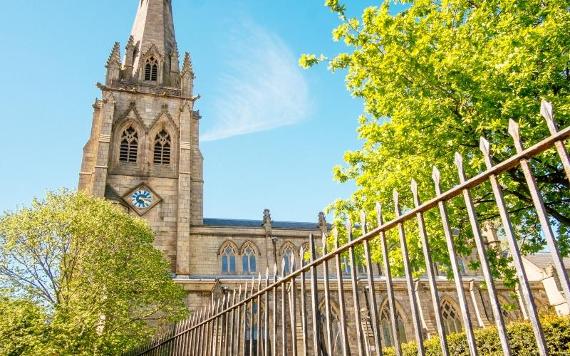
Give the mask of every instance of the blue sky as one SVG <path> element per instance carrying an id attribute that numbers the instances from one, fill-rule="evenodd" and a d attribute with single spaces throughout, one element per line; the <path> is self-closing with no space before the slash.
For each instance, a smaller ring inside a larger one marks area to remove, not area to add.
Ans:
<path id="1" fill-rule="evenodd" d="M 314 221 L 319 211 L 335 199 L 348 196 L 354 187 L 333 182 L 331 172 L 334 165 L 342 162 L 343 152 L 360 146 L 356 136 L 357 118 L 362 108 L 360 101 L 351 97 L 345 88 L 343 73 L 332 74 L 323 66 L 306 71 L 297 67 L 297 59 L 302 52 L 333 54 L 343 50 L 343 45 L 332 42 L 330 32 L 339 21 L 323 4 L 323 0 L 233 0 L 173 0 L 178 49 L 191 52 L 197 77 L 196 92 L 202 96 L 197 106 L 201 113 L 202 149 L 205 160 L 205 217 L 260 219 L 264 208 L 270 208 L 275 220 Z M 92 103 L 99 93 L 94 83 L 104 81 L 104 65 L 115 40 L 124 46 L 130 32 L 138 0 L 56 1 L 28 0 L 4 3 L 0 31 L 0 43 L 3 49 L 0 59 L 2 126 L 0 133 L 0 148 L 3 153 L 0 163 L 0 211 L 13 210 L 50 190 L 76 187 L 83 146 L 90 132 Z M 374 1 L 354 1 L 349 7 L 356 13 Z"/>

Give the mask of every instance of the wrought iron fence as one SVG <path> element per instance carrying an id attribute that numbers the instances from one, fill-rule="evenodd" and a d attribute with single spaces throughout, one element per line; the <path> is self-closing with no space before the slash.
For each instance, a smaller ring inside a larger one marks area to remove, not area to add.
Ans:
<path id="1" fill-rule="evenodd" d="M 368 232 L 365 214 L 357 228 L 361 230 L 359 237 L 353 238 L 354 225 L 347 224 L 348 242 L 340 246 L 337 235 L 333 251 L 327 251 L 327 242 L 323 243 L 321 257 L 317 256 L 314 236 L 309 236 L 310 262 L 300 265 L 296 271 L 288 275 L 278 276 L 276 265 L 272 274 L 267 271 L 265 277 L 260 276 L 193 315 L 142 349 L 133 353 L 140 355 L 343 355 L 356 354 L 360 355 L 383 354 L 383 341 L 390 339 L 396 355 L 401 355 L 393 276 L 389 262 L 386 234 L 393 229 L 398 233 L 406 284 L 409 307 L 418 354 L 425 355 L 421 316 L 415 291 L 417 287 L 413 277 L 404 223 L 415 223 L 421 244 L 437 332 L 443 356 L 449 354 L 436 276 L 424 219 L 425 214 L 433 209 L 439 214 L 449 256 L 463 327 L 471 356 L 478 354 L 472 321 L 447 210 L 447 203 L 454 198 L 463 199 L 492 313 L 504 355 L 511 355 L 505 322 L 487 254 L 485 244 L 471 191 L 482 184 L 490 184 L 520 288 L 520 297 L 533 331 L 539 355 L 548 354 L 537 308 L 523 263 L 520 249 L 498 177 L 502 173 L 514 168 L 522 170 L 542 232 L 552 257 L 566 302 L 570 307 L 570 284 L 542 196 L 528 161 L 551 148 L 555 148 L 566 176 L 570 182 L 570 161 L 564 142 L 570 135 L 570 126 L 558 131 L 550 103 L 542 102 L 541 111 L 551 135 L 531 147 L 524 148 L 520 138 L 518 125 L 512 120 L 508 130 L 514 141 L 515 155 L 497 164 L 493 164 L 489 142 L 481 137 L 480 146 L 487 170 L 469 179 L 464 172 L 461 155 L 456 154 L 456 164 L 459 184 L 444 192 L 440 190 L 439 171 L 434 167 L 433 176 L 437 197 L 421 203 L 416 182 L 411 185 L 415 206 L 405 212 L 401 212 L 398 194 L 394 191 L 395 218 L 384 223 L 381 204 L 377 205 L 377 227 Z M 381 330 L 377 295 L 379 283 L 385 283 L 390 326 L 383 325 Z M 383 258 L 382 279 L 373 271 L 370 242 L 378 241 Z M 358 273 L 355 253 L 356 248 L 363 250 L 364 270 Z M 334 296 L 338 309 L 334 322 L 331 307 Z"/>

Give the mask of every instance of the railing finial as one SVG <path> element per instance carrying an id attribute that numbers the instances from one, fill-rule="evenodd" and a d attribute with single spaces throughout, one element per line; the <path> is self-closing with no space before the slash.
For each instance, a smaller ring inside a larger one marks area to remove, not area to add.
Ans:
<path id="1" fill-rule="evenodd" d="M 484 137 L 480 137 L 480 147 L 479 147 L 482 152 L 486 157 L 490 155 L 490 145 L 489 141 L 485 138 Z"/>
<path id="2" fill-rule="evenodd" d="M 554 120 L 553 107 L 551 103 L 545 100 L 542 100 L 541 105 L 540 112 L 547 122 L 554 122 Z"/>
<path id="3" fill-rule="evenodd" d="M 463 164 L 463 159 L 462 155 L 458 152 L 455 152 L 454 158 L 454 162 L 459 171 L 462 172 L 464 171 Z"/>
<path id="4" fill-rule="evenodd" d="M 399 205 L 399 194 L 397 190 L 395 188 L 393 191 L 393 195 L 394 205 L 397 206 Z"/>
<path id="5" fill-rule="evenodd" d="M 338 228 L 335 228 L 333 231 L 334 241 L 334 245 L 335 249 L 338 249 L 339 247 L 339 235 Z"/>
<path id="6" fill-rule="evenodd" d="M 382 205 L 380 202 L 376 202 L 375 206 L 376 210 L 377 218 L 377 223 L 379 227 L 383 224 L 382 209 Z"/>
<path id="7" fill-rule="evenodd" d="M 432 173 L 432 178 L 435 184 L 437 185 L 441 184 L 440 183 L 441 174 L 439 170 L 436 166 L 433 166 Z"/>
<path id="8" fill-rule="evenodd" d="M 509 119 L 509 123 L 508 130 L 509 134 L 511 135 L 515 142 L 515 146 L 518 146 L 517 143 L 520 144 L 520 127 L 518 123 L 512 119 Z"/>
<path id="9" fill-rule="evenodd" d="M 360 214 L 361 226 L 362 231 L 365 235 L 366 234 L 368 230 L 367 229 L 367 215 L 365 210 L 362 210 Z"/>

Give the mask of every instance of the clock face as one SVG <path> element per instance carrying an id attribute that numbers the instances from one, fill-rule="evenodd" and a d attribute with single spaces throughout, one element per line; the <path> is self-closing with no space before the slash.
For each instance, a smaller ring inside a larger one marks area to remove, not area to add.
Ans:
<path id="1" fill-rule="evenodd" d="M 150 190 L 149 190 L 142 188 L 134 191 L 130 196 L 131 204 L 135 207 L 139 209 L 145 209 L 149 208 L 152 204 L 154 199 L 153 195 Z"/>

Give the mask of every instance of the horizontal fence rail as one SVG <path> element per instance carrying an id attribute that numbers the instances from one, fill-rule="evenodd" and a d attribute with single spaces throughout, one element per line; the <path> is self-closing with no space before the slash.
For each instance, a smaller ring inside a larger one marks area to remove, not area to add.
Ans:
<path id="1" fill-rule="evenodd" d="M 302 260 L 297 264 L 293 255 L 287 269 L 284 260 L 279 273 L 277 265 L 238 289 L 230 292 L 204 309 L 194 312 L 188 320 L 180 323 L 145 347 L 132 353 L 138 355 L 354 355 L 382 355 L 388 345 L 396 355 L 402 355 L 402 322 L 396 306 L 393 268 L 388 257 L 392 246 L 388 244 L 388 233 L 397 233 L 407 296 L 407 308 L 410 312 L 411 328 L 419 355 L 425 355 L 426 324 L 418 295 L 419 283 L 414 277 L 410 252 L 407 224 L 413 224 L 421 246 L 430 298 L 429 302 L 434 322 L 432 335 L 439 338 L 442 355 L 450 355 L 448 344 L 449 312 L 457 313 L 457 324 L 465 334 L 470 355 L 478 355 L 474 330 L 476 321 L 479 328 L 484 322 L 473 318 L 473 308 L 479 307 L 472 300 L 459 264 L 457 247 L 448 212 L 449 200 L 462 198 L 481 277 L 492 313 L 489 319 L 495 324 L 504 356 L 512 354 L 499 296 L 487 254 L 489 246 L 485 240 L 472 196 L 472 190 L 486 183 L 490 186 L 517 279 L 521 310 L 531 323 L 538 354 L 548 355 L 536 301 L 524 267 L 522 255 L 499 176 L 515 168 L 522 171 L 531 200 L 555 268 L 566 303 L 570 306 L 570 284 L 543 199 L 529 161 L 552 147 L 570 183 L 570 160 L 564 143 L 570 136 L 570 126 L 558 131 L 549 102 L 543 102 L 540 108 L 551 136 L 525 149 L 520 137 L 518 124 L 510 120 L 508 131 L 513 139 L 516 154 L 500 163 L 494 163 L 489 142 L 481 137 L 480 147 L 486 167 L 485 171 L 468 179 L 464 171 L 462 155 L 455 153 L 455 164 L 459 183 L 448 191 L 441 192 L 439 171 L 434 166 L 433 179 L 436 197 L 425 202 L 421 201 L 417 182 L 411 183 L 414 207 L 401 209 L 398 192 L 393 195 L 394 218 L 386 223 L 382 204 L 376 204 L 376 227 L 369 230 L 371 224 L 363 212 L 358 225 L 346 224 L 347 242 L 341 245 L 336 228 L 330 237 L 323 233 L 319 257 L 314 235 L 309 236 L 309 251 L 301 251 L 300 256 L 310 255 L 309 261 Z M 426 223 L 427 213 L 436 213 L 441 222 L 441 232 L 450 261 L 452 279 L 448 281 L 455 291 L 459 311 L 447 307 L 440 291 L 440 282 L 432 256 L 433 251 Z M 384 283 L 386 300 L 384 309 L 378 302 L 379 285 Z M 383 263 L 377 266 L 372 260 L 373 247 L 377 249 Z M 282 272 L 295 267 L 299 269 L 287 275 Z"/>

